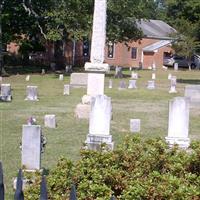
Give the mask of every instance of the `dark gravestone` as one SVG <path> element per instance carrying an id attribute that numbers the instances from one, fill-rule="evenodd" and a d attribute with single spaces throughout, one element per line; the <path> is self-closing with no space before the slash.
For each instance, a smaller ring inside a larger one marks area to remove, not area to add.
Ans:
<path id="1" fill-rule="evenodd" d="M 46 182 L 46 178 L 43 174 L 41 183 L 40 188 L 40 200 L 48 200 L 47 189 Z"/>
<path id="2" fill-rule="evenodd" d="M 24 196 L 22 188 L 23 184 L 22 171 L 20 168 L 18 175 L 17 180 L 16 190 L 14 196 L 14 200 L 24 200 Z"/>

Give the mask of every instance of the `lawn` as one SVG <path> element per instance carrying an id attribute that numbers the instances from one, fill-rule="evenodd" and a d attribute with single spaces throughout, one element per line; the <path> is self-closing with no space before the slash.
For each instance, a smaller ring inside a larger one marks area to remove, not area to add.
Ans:
<path id="1" fill-rule="evenodd" d="M 76 161 L 79 157 L 79 152 L 88 132 L 88 120 L 75 119 L 74 114 L 74 110 L 77 104 L 81 102 L 81 97 L 86 93 L 86 89 L 82 88 L 76 89 L 72 89 L 69 96 L 63 96 L 63 85 L 70 82 L 70 76 L 65 76 L 63 81 L 59 81 L 57 74 L 47 74 L 43 76 L 39 74 L 31 74 L 30 81 L 26 83 L 25 79 L 26 75 L 15 75 L 3 78 L 3 83 L 11 83 L 13 99 L 11 103 L 0 103 L 0 159 L 3 163 L 4 173 L 4 177 L 6 185 L 7 200 L 13 199 L 12 180 L 16 175 L 17 171 L 21 166 L 20 146 L 22 131 L 22 124 L 25 124 L 27 120 L 30 116 L 34 116 L 37 120 L 37 124 L 41 124 L 43 133 L 47 139 L 47 143 L 45 151 L 42 155 L 42 167 L 46 169 L 51 169 L 56 163 L 60 156 L 64 156 Z M 164 138 L 167 134 L 168 118 L 168 101 L 174 97 L 184 95 L 184 86 L 188 84 L 200 84 L 200 71 L 181 71 L 175 72 L 171 70 L 166 71 L 162 70 L 156 71 L 156 90 L 146 90 L 146 82 L 151 79 L 151 75 L 152 71 L 145 70 L 143 71 L 138 71 L 140 77 L 137 82 L 138 89 L 132 90 L 127 89 L 118 91 L 119 79 L 113 79 L 113 73 L 106 76 L 105 89 L 105 95 L 112 97 L 113 114 L 113 118 L 111 122 L 111 133 L 116 146 L 121 141 L 126 134 L 130 134 L 129 129 L 129 121 L 132 117 L 141 119 L 141 136 L 145 138 L 160 136 Z M 193 140 L 200 139 L 200 108 L 190 109 L 190 138 Z M 39 98 L 38 102 L 25 101 L 26 85 L 34 85 L 38 86 Z M 44 114 L 55 114 L 58 125 L 56 129 L 49 129 L 44 127 Z M 168 94 L 170 83 L 167 77 L 169 72 L 177 76 L 178 81 L 177 86 L 178 94 Z M 108 82 L 111 77 L 113 80 L 113 89 L 108 89 Z M 130 76 L 123 79 L 128 83 Z M 125 71 L 126 75 L 130 75 L 130 71 Z"/>

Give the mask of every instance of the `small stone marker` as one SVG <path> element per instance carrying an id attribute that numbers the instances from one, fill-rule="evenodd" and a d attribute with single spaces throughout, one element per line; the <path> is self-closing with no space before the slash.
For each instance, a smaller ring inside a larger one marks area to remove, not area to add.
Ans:
<path id="1" fill-rule="evenodd" d="M 9 84 L 1 84 L 1 90 L 0 99 L 3 101 L 11 101 L 12 100 L 11 91 L 11 85 Z"/>
<path id="2" fill-rule="evenodd" d="M 115 69 L 115 73 L 114 77 L 117 78 L 123 78 L 122 67 L 118 66 L 117 65 Z"/>
<path id="3" fill-rule="evenodd" d="M 64 87 L 63 95 L 69 95 L 70 93 L 70 85 L 69 84 L 65 84 Z"/>
<path id="4" fill-rule="evenodd" d="M 132 72 L 131 74 L 131 78 L 134 79 L 138 79 L 138 73 Z"/>
<path id="5" fill-rule="evenodd" d="M 75 111 L 75 117 L 78 119 L 89 119 L 90 109 L 91 111 L 91 105 L 87 104 L 84 104 L 80 103 L 76 106 Z"/>
<path id="6" fill-rule="evenodd" d="M 39 87 L 35 86 L 27 86 L 26 92 L 27 96 L 25 100 L 38 101 L 38 97 L 37 88 Z"/>
<path id="7" fill-rule="evenodd" d="M 139 119 L 130 119 L 130 132 L 134 132 L 132 133 L 136 132 L 140 132 L 141 127 L 140 129 L 141 120 Z"/>
<path id="8" fill-rule="evenodd" d="M 47 114 L 49 115 L 45 115 L 44 120 L 44 126 L 50 128 L 56 128 L 56 119 L 54 114 Z"/>
<path id="9" fill-rule="evenodd" d="M 168 80 L 171 80 L 172 75 L 170 74 L 168 74 Z"/>
<path id="10" fill-rule="evenodd" d="M 30 75 L 27 75 L 25 79 L 27 82 L 30 80 Z"/>
<path id="11" fill-rule="evenodd" d="M 136 84 L 136 80 L 129 80 L 129 84 L 128 89 L 136 89 L 137 88 Z"/>
<path id="12" fill-rule="evenodd" d="M 42 69 L 41 75 L 45 75 L 45 69 Z"/>
<path id="13" fill-rule="evenodd" d="M 176 88 L 176 76 L 172 76 L 171 79 L 171 84 L 170 88 L 169 93 L 177 93 Z"/>
<path id="14" fill-rule="evenodd" d="M 156 66 L 154 61 L 152 65 L 152 70 L 155 71 L 156 70 Z"/>
<path id="15" fill-rule="evenodd" d="M 174 70 L 177 71 L 178 71 L 178 63 L 174 63 Z"/>
<path id="16" fill-rule="evenodd" d="M 63 74 L 60 74 L 59 76 L 59 80 L 62 81 L 64 80 L 64 78 Z"/>
<path id="17" fill-rule="evenodd" d="M 109 87 L 107 88 L 112 89 L 113 85 L 113 83 L 111 79 L 109 79 Z"/>
<path id="18" fill-rule="evenodd" d="M 189 147 L 190 141 L 189 137 L 188 139 L 189 125 L 189 99 L 185 97 L 176 97 L 169 101 L 169 112 L 168 131 L 168 136 L 165 138 L 167 142 L 168 142 L 170 146 L 173 146 L 174 144 L 178 144 L 180 148 L 185 148 Z"/>
<path id="19" fill-rule="evenodd" d="M 26 169 L 27 170 L 40 170 L 41 166 L 41 129 L 40 125 L 23 125 L 22 128 L 22 167 L 23 165 Z"/>
<path id="20" fill-rule="evenodd" d="M 88 77 L 88 73 L 72 73 L 70 77 L 70 86 L 75 87 L 86 87 L 87 85 Z"/>
<path id="21" fill-rule="evenodd" d="M 125 81 L 121 80 L 119 84 L 119 89 L 118 87 L 119 90 L 126 89 L 126 85 Z"/>
<path id="22" fill-rule="evenodd" d="M 155 80 L 156 78 L 156 74 L 154 73 L 152 73 L 152 80 Z"/>
<path id="23" fill-rule="evenodd" d="M 153 80 L 149 81 L 148 82 L 147 89 L 151 89 L 149 90 L 155 89 L 155 81 Z"/>

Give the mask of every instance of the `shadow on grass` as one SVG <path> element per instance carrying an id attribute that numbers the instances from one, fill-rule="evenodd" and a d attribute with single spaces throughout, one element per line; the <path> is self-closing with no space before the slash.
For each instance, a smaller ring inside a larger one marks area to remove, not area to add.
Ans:
<path id="1" fill-rule="evenodd" d="M 178 83 L 189 84 L 197 85 L 200 84 L 200 79 L 177 79 L 177 81 Z"/>

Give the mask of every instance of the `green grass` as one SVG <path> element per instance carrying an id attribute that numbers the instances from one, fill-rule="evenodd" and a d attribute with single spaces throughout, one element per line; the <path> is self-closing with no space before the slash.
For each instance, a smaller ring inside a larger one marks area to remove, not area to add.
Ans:
<path id="1" fill-rule="evenodd" d="M 11 103 L 0 103 L 0 158 L 3 162 L 4 173 L 4 177 L 6 185 L 6 199 L 13 199 L 12 180 L 16 175 L 17 171 L 21 166 L 21 153 L 19 147 L 21 141 L 22 129 L 22 124 L 26 123 L 28 117 L 32 116 L 36 117 L 38 124 L 42 125 L 43 132 L 47 139 L 47 143 L 45 151 L 42 155 L 42 168 L 50 169 L 54 166 L 60 156 L 65 156 L 76 161 L 79 157 L 79 152 L 88 132 L 88 121 L 75 119 L 74 114 L 74 110 L 77 104 L 81 102 L 81 97 L 86 93 L 86 89 L 72 89 L 70 96 L 63 96 L 63 85 L 69 82 L 69 76 L 65 76 L 63 81 L 58 81 L 58 75 L 50 74 L 43 76 L 38 74 L 32 75 L 29 82 L 25 82 L 25 75 L 14 75 L 3 79 L 3 83 L 11 83 L 13 99 Z M 121 141 L 126 134 L 130 134 L 129 129 L 129 122 L 130 118 L 141 118 L 141 134 L 143 138 L 155 137 L 159 136 L 163 137 L 167 135 L 168 113 L 168 101 L 174 97 L 184 95 L 184 85 L 189 84 L 200 83 L 200 71 L 166 71 L 160 70 L 156 71 L 156 90 L 151 91 L 146 89 L 147 80 L 151 80 L 151 71 L 145 70 L 139 72 L 140 77 L 137 82 L 138 89 L 134 90 L 118 90 L 119 79 L 113 79 L 113 89 L 108 89 L 108 82 L 111 77 L 106 77 L 105 90 L 106 95 L 112 97 L 113 115 L 113 119 L 111 123 L 111 133 L 116 146 Z M 200 108 L 190 109 L 190 136 L 191 140 L 200 139 L 200 125 L 199 121 L 200 113 Z M 37 85 L 39 93 L 39 102 L 34 102 L 24 101 L 27 85 Z M 55 114 L 58 126 L 56 129 L 49 129 L 44 127 L 43 120 L 45 114 Z M 177 88 L 178 94 L 168 94 L 170 82 L 167 78 L 169 72 L 177 76 L 178 80 Z M 126 77 L 125 80 L 127 84 L 130 77 Z M 124 72 L 128 75 L 130 71 Z"/>

